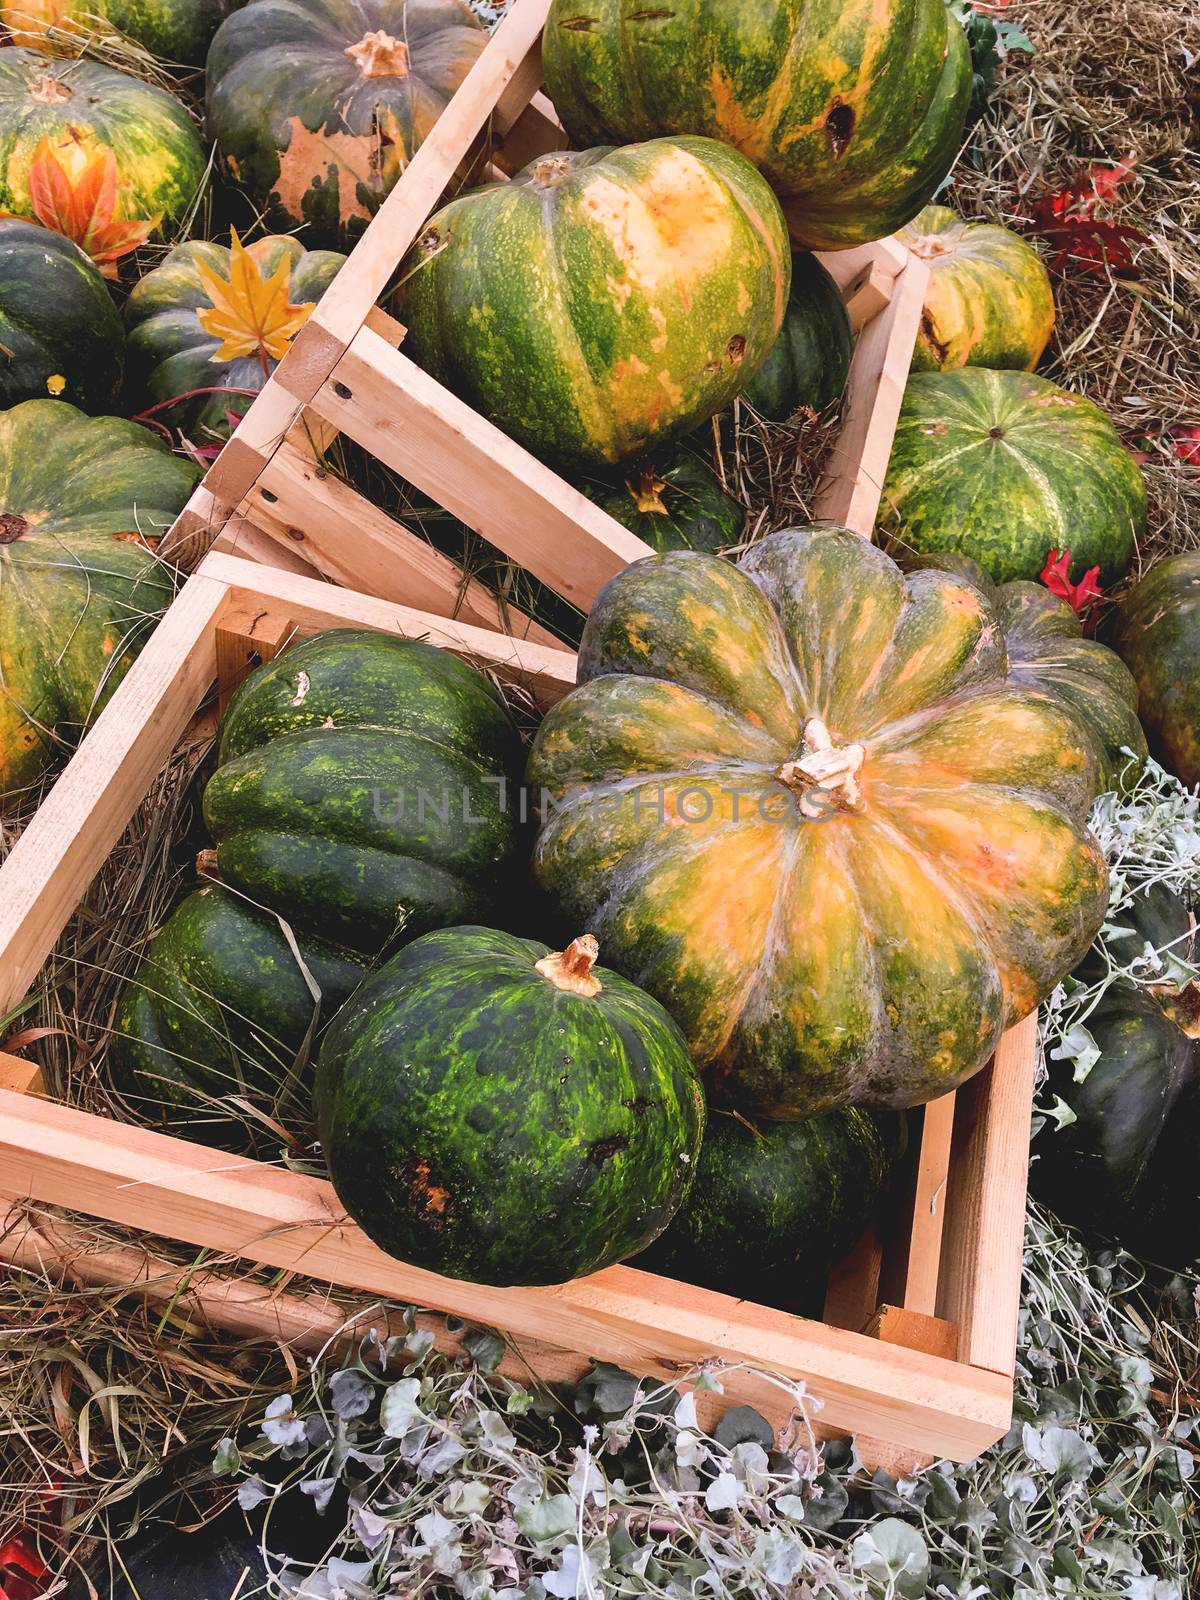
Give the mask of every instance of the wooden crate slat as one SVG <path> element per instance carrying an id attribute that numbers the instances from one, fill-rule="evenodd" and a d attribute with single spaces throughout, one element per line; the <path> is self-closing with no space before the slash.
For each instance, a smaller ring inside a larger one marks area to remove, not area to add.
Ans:
<path id="1" fill-rule="evenodd" d="M 397 519 L 391 517 L 315 459 L 302 433 L 293 432 L 263 469 L 245 510 L 280 545 L 303 550 L 307 563 L 333 582 L 427 611 L 559 648 L 562 642 L 515 606 L 504 605 L 483 583 L 465 577 L 462 568 Z"/>
<path id="2" fill-rule="evenodd" d="M 955 1363 L 794 1317 L 621 1266 L 549 1290 L 484 1287 L 444 1278 L 386 1257 L 347 1221 L 329 1183 L 25 1096 L 2 1091 L 0 1098 L 0 1188 L 11 1197 L 68 1206 L 84 1192 L 91 1213 L 259 1262 L 505 1327 L 516 1334 L 577 1351 L 601 1350 L 606 1358 L 639 1372 L 663 1375 L 716 1355 L 729 1362 L 750 1362 L 806 1383 L 825 1404 L 825 1424 L 967 1459 L 993 1440 L 1010 1412 L 1010 1388 L 999 1373 L 966 1372 Z"/>
<path id="3" fill-rule="evenodd" d="M 955 1137 L 946 1196 L 946 1217 L 937 1313 L 960 1328 L 959 1360 L 1009 1376 L 1013 1373 L 1019 1311 L 1032 1103 L 1038 1063 L 1038 1022 L 1036 1012 L 1003 1035 L 993 1063 L 958 1091 Z"/>
<path id="4" fill-rule="evenodd" d="M 815 513 L 818 519 L 846 526 L 869 537 L 873 533 L 895 429 L 906 385 L 929 276 L 929 268 L 914 256 L 897 278 L 890 303 L 860 332 L 847 387 L 843 425 L 833 445 L 831 462 L 816 496 Z"/>
<path id="5" fill-rule="evenodd" d="M 65 767 L 0 869 L 0 1013 L 25 995 L 99 867 L 117 841 L 156 775 L 164 767 L 215 674 L 214 625 L 226 601 L 226 586 L 193 577 L 184 586 L 73 758 Z"/>
<path id="6" fill-rule="evenodd" d="M 503 100 L 507 119 L 514 122 L 540 83 L 540 38 L 550 0 L 524 0 L 503 18 L 452 100 L 411 159 L 403 175 L 357 243 L 351 255 L 302 330 L 276 375 L 299 400 L 311 401 L 359 330 L 371 306 L 382 296 L 400 260 L 416 238 L 437 201 L 474 146 L 481 130 Z M 527 63 L 536 50 L 537 71 L 531 73 Z"/>
<path id="7" fill-rule="evenodd" d="M 363 328 L 312 405 L 317 412 L 562 595 L 585 612 L 607 580 L 628 563 L 654 553 L 652 549 L 406 357 Z"/>

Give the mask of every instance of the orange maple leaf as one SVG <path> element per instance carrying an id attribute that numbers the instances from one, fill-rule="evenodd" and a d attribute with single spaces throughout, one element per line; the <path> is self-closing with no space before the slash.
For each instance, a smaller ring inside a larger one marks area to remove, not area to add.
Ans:
<path id="1" fill-rule="evenodd" d="M 210 360 L 219 363 L 257 354 L 267 372 L 269 359 L 281 360 L 293 339 L 315 307 L 315 302 L 293 305 L 288 297 L 293 263 L 285 256 L 269 279 L 264 279 L 257 260 L 232 229 L 229 279 L 225 279 L 198 260 L 195 267 L 212 308 L 199 308 L 196 315 L 205 331 L 222 342 Z"/>
<path id="2" fill-rule="evenodd" d="M 71 239 L 85 251 L 107 279 L 118 278 L 118 260 L 138 248 L 158 226 L 162 215 L 146 220 L 123 220 L 117 218 L 118 167 L 112 149 L 99 148 L 74 179 L 60 160 L 48 137 L 42 139 L 30 163 L 29 184 L 32 212 L 38 223 Z"/>

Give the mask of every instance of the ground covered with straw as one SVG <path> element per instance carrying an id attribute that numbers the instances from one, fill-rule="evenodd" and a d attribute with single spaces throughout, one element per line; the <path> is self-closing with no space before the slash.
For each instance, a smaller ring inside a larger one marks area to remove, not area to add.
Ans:
<path id="1" fill-rule="evenodd" d="M 720 1372 L 698 1373 L 667 1394 L 603 1370 L 577 1391 L 546 1395 L 496 1375 L 497 1339 L 480 1333 L 457 1363 L 435 1353 L 424 1324 L 372 1340 L 379 1312 L 358 1316 L 352 1341 L 313 1366 L 277 1343 L 212 1331 L 182 1295 L 144 1299 L 29 1263 L 0 1269 L 0 1547 L 16 1533 L 80 1593 L 119 1593 L 121 1542 L 137 1522 L 205 1523 L 237 1495 L 266 1551 L 277 1593 L 358 1596 L 794 1595 L 1180 1600 L 1200 1590 L 1195 1466 L 1200 1455 L 1200 1336 L 1196 1281 L 1079 1240 L 1035 1206 L 1027 1236 L 1016 1421 L 1007 1439 L 968 1468 L 940 1464 L 910 1479 L 869 1478 L 843 1446 L 814 1455 L 802 1425 L 783 1453 L 754 1431 L 705 1436 L 685 1392 L 720 1385 Z M 1003 222 L 1038 238 L 1053 268 L 1059 323 L 1042 371 L 1104 405 L 1144 464 L 1152 502 L 1139 564 L 1200 543 L 1200 177 L 1197 172 L 1200 13 L 1128 0 L 1017 0 L 990 13 L 1027 34 L 1033 54 L 1014 44 L 944 199 L 967 217 Z M 208 757 L 212 723 L 201 723 L 97 881 L 26 1008 L 3 1020 L 0 1036 L 35 1047 L 54 1092 L 87 1108 L 159 1125 L 163 1108 L 133 1098 L 111 1069 L 107 1041 L 121 985 L 191 873 L 198 837 L 195 777 Z M 713 431 L 712 460 L 748 512 L 747 536 L 805 518 L 836 417 L 806 417 L 770 430 L 741 405 Z M 305 1166 L 314 1156 L 288 1107 L 246 1102 L 247 1141 L 261 1158 Z M 319 1547 L 288 1566 L 281 1508 L 291 1491 L 319 1511 Z M 215 1264 L 164 1242 L 157 1256 L 183 1274 Z M 375 499 L 414 511 L 407 486 L 365 481 Z M 330 1306 L 335 1319 L 359 1310 L 349 1296 Z M 100 1243 L 129 1244 L 119 1230 L 102 1230 Z M 239 1600 L 262 1581 L 248 1570 Z"/>

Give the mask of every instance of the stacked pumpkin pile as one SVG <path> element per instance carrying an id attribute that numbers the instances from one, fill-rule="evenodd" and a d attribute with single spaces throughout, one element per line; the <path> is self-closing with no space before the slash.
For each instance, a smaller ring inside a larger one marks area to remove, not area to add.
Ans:
<path id="1" fill-rule="evenodd" d="M 422 644 L 349 631 L 318 635 L 251 677 L 228 708 L 204 799 L 206 877 L 164 926 L 120 1008 L 116 1043 L 126 1081 L 183 1127 L 201 1114 L 206 1137 L 233 1138 L 233 1108 L 315 1068 L 316 1122 L 337 1193 L 374 1240 L 409 1261 L 489 1283 L 553 1283 L 631 1257 L 720 1289 L 810 1307 L 829 1263 L 859 1232 L 905 1143 L 904 1112 L 960 1085 L 1084 955 L 1104 917 L 1108 882 L 1087 809 L 1145 749 L 1130 672 L 1035 580 L 1052 548 L 1114 579 L 1127 568 L 1146 510 L 1139 472 L 1100 410 L 1032 375 L 1053 324 L 1048 282 L 1033 250 L 1002 229 L 965 227 L 930 200 L 958 149 L 970 88 L 969 51 L 943 0 L 794 0 L 763 12 L 729 1 L 651 11 L 554 3 L 543 42 L 549 90 L 576 145 L 438 211 L 401 267 L 396 291 L 414 357 L 514 437 L 578 481 L 660 552 L 611 581 L 582 629 L 578 686 L 539 727 L 528 757 L 496 687 L 457 659 Z M 115 68 L 40 53 L 69 45 L 84 9 L 40 17 L 11 0 L 16 47 L 0 53 L 0 131 L 8 149 L 3 204 L 43 223 L 77 214 L 86 255 L 30 222 L 12 220 L 11 298 L 29 295 L 0 442 L 8 483 L 0 556 L 40 618 L 4 620 L 4 790 L 30 782 L 105 699 L 171 589 L 151 546 L 195 478 L 144 426 L 73 409 L 111 406 L 128 337 L 127 408 L 203 442 L 225 436 L 336 271 L 351 244 L 483 46 L 482 29 L 457 4 L 254 0 L 221 23 L 207 55 L 207 122 L 225 173 L 285 236 L 178 243 L 128 294 L 123 331 L 98 273 L 194 213 L 205 155 L 180 102 Z M 738 399 L 770 421 L 838 397 L 850 354 L 845 307 L 810 248 L 841 249 L 897 229 L 936 269 L 884 497 L 892 555 L 840 529 L 785 529 L 736 552 L 744 518 L 690 443 L 697 427 Z M 1174 685 L 1198 642 L 1187 577 L 1165 613 L 1131 600 L 1125 641 L 1139 676 Z M 104 0 L 114 24 L 179 57 L 201 50 L 218 18 L 198 6 L 133 17 Z M 1197 720 L 1188 689 L 1158 696 L 1164 742 Z M 95 340 L 63 332 L 57 308 L 69 301 Z M 66 617 L 65 640 L 39 624 L 46 611 Z"/>

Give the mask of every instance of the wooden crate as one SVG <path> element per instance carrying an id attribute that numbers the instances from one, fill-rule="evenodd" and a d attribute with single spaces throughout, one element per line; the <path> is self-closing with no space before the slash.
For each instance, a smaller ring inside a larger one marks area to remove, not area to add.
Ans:
<path id="1" fill-rule="evenodd" d="M 1032 1017 L 1005 1036 L 992 1064 L 956 1094 L 927 1107 L 910 1194 L 885 1240 L 867 1237 L 832 1277 L 823 1322 L 808 1321 L 621 1265 L 555 1289 L 488 1288 L 439 1277 L 386 1256 L 347 1220 L 328 1183 L 37 1098 L 35 1070 L 9 1056 L 0 1061 L 0 1197 L 69 1208 L 262 1264 L 503 1328 L 512 1338 L 511 1368 L 554 1379 L 578 1377 L 594 1356 L 661 1378 L 715 1357 L 729 1365 L 722 1404 L 749 1403 L 783 1426 L 791 1410 L 786 1395 L 745 1368 L 767 1369 L 802 1382 L 823 1407 L 815 1423 L 820 1434 L 855 1433 L 866 1461 L 906 1469 L 934 1455 L 968 1460 L 1003 1434 L 1010 1423 L 1036 1024 Z M 289 640 L 331 626 L 366 626 L 448 647 L 550 704 L 575 682 L 573 654 L 217 552 L 189 580 L 0 870 L 0 1015 L 26 993 L 90 882 L 215 683 L 228 687 L 258 658 L 271 658 Z M 236 1325 L 296 1331 L 310 1313 L 327 1333 L 314 1298 L 297 1299 L 280 1324 L 264 1296 L 228 1284 L 208 1289 L 208 1309 L 224 1307 Z M 123 1275 L 118 1251 L 100 1271 Z"/>
<path id="2" fill-rule="evenodd" d="M 162 550 L 190 563 L 210 545 L 446 616 L 554 643 L 538 624 L 505 606 L 420 537 L 337 477 L 324 462 L 338 434 L 363 448 L 584 612 L 619 567 L 651 552 L 642 541 L 418 367 L 403 351 L 404 328 L 375 304 L 448 186 L 466 176 L 499 176 L 568 143 L 541 88 L 541 33 L 550 0 L 516 0 L 451 103 L 418 151 L 284 359 L 174 525 Z M 871 534 L 928 280 L 928 267 L 892 240 L 821 257 L 842 288 L 858 336 L 848 383 L 844 422 L 815 502 L 816 517 Z"/>

